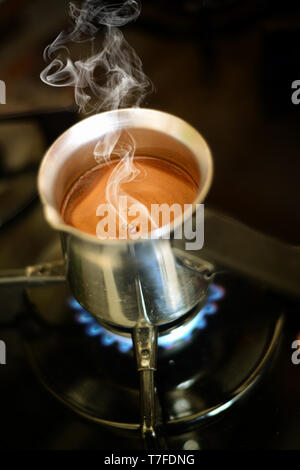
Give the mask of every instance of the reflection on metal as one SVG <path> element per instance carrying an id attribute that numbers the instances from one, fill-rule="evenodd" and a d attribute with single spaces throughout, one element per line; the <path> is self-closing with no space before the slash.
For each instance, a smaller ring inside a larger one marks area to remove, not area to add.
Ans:
<path id="1" fill-rule="evenodd" d="M 272 337 L 265 353 L 256 367 L 243 383 L 231 393 L 231 397 L 227 400 L 201 412 L 196 413 L 189 415 L 189 423 L 197 423 L 204 419 L 212 418 L 218 415 L 228 409 L 251 390 L 261 377 L 264 370 L 272 356 L 278 345 L 280 336 L 284 322 L 284 316 L 280 315 L 276 322 Z M 168 426 L 173 429 L 175 429 L 186 421 L 185 417 L 179 417 L 169 421 Z"/>
<path id="2" fill-rule="evenodd" d="M 184 316 L 204 299 L 211 280 L 177 261 L 169 239 L 165 239 L 166 235 L 173 233 L 182 222 L 181 218 L 159 228 L 155 232 L 155 239 L 143 240 L 100 240 L 63 222 L 60 211 L 66 190 L 81 174 L 95 166 L 94 149 L 97 142 L 115 131 L 129 131 L 135 142 L 137 155 L 158 158 L 176 165 L 189 174 L 198 185 L 198 192 L 193 204 L 184 211 L 184 222 L 190 219 L 198 204 L 203 202 L 212 182 L 213 164 L 210 150 L 202 136 L 191 126 L 175 116 L 157 110 L 130 108 L 100 113 L 80 121 L 56 140 L 47 152 L 40 167 L 38 178 L 38 187 L 46 219 L 53 228 L 61 232 L 63 253 L 68 265 L 67 275 L 71 290 L 79 302 L 101 322 L 116 328 L 133 329 L 139 321 L 137 292 L 135 288 L 135 278 L 139 278 L 144 295 L 147 314 L 152 324 L 158 327 L 170 324 Z M 110 286 L 118 293 L 117 297 L 111 295 Z"/>
<path id="3" fill-rule="evenodd" d="M 197 441 L 193 439 L 190 439 L 186 441 L 183 446 L 183 450 L 200 450 L 201 446 L 200 445 Z"/>
<path id="4" fill-rule="evenodd" d="M 174 404 L 174 410 L 176 414 L 177 417 L 183 417 L 191 413 L 191 405 L 189 401 L 185 398 L 180 398 L 176 400 Z"/>

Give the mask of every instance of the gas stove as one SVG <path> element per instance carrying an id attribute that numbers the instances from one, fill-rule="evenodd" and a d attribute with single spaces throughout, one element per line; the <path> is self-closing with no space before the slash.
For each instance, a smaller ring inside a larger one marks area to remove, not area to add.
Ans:
<path id="1" fill-rule="evenodd" d="M 151 98 L 151 107 L 169 111 L 188 120 L 208 138 L 216 158 L 216 172 L 214 186 L 205 209 L 205 244 L 200 257 L 215 266 L 215 275 L 204 304 L 198 305 L 170 329 L 159 332 L 155 391 L 159 428 L 156 447 L 159 451 L 300 449 L 299 424 L 300 357 L 298 346 L 300 341 L 299 300 L 299 249 L 264 233 L 296 243 L 299 231 L 297 204 L 298 186 L 298 108 L 291 104 L 291 82 L 297 78 L 298 66 L 296 47 L 299 29 L 292 0 L 285 16 L 280 2 L 275 2 L 272 12 L 268 2 L 233 1 L 176 2 L 171 16 L 166 2 L 156 6 L 146 4 L 141 22 L 129 31 L 132 41 L 141 47 L 143 59 L 159 92 Z M 22 2 L 15 21 L 15 6 L 6 14 L 18 26 L 1 64 L 1 78 L 7 82 L 7 106 L 1 107 L 0 122 L 0 302 L 0 449 L 63 449 L 117 451 L 146 449 L 140 433 L 139 383 L 132 342 L 127 332 L 116 331 L 98 322 L 76 302 L 62 276 L 60 240 L 46 224 L 36 194 L 36 172 L 42 154 L 48 145 L 79 118 L 72 106 L 68 90 L 62 94 L 41 89 L 39 77 L 43 47 L 57 28 L 58 15 L 64 21 L 63 2 L 56 1 L 48 23 L 37 25 L 36 16 L 44 17 L 48 7 L 36 2 Z M 48 268 L 57 274 L 50 286 Z M 165 62 L 157 68 L 157 56 L 162 54 Z M 260 230 L 252 230 L 240 220 Z M 50 107 L 58 102 L 62 109 Z M 287 158 L 283 169 L 282 154 Z M 41 103 L 50 109 L 40 110 Z"/>
<path id="2" fill-rule="evenodd" d="M 227 274 L 223 274 L 210 288 L 206 304 L 188 321 L 159 336 L 158 341 L 158 363 L 156 383 L 162 417 L 162 433 L 176 432 L 217 416 L 243 398 L 257 383 L 272 359 L 279 345 L 283 324 L 283 313 L 258 290 Z M 97 423 L 139 433 L 139 388 L 131 338 L 122 336 L 103 327 L 71 297 L 69 291 L 53 288 L 46 302 L 37 290 L 30 291 L 30 301 L 36 318 L 30 320 L 25 341 L 30 360 L 38 376 L 47 389 L 62 402 L 84 417 Z M 230 299 L 237 288 L 238 293 L 234 302 Z M 55 327 L 48 329 L 49 321 L 57 323 Z M 239 307 L 244 301 L 243 316 Z M 58 302 L 63 309 L 59 315 Z"/>
<path id="3" fill-rule="evenodd" d="M 158 364 L 156 382 L 161 428 L 158 444 L 161 450 L 234 449 L 286 449 L 299 448 L 297 391 L 300 385 L 297 365 L 292 360 L 292 344 L 299 334 L 298 303 L 294 297 L 275 290 L 266 283 L 254 280 L 231 269 L 218 269 L 204 305 L 182 324 L 160 335 L 158 342 Z M 66 284 L 42 286 L 23 290 L 20 283 L 7 287 L 1 286 L 2 308 L 0 337 L 6 346 L 6 364 L 1 366 L 1 405 L 2 427 L 1 444 L 2 448 L 51 449 L 125 449 L 138 450 L 144 449 L 144 443 L 139 434 L 139 386 L 131 339 L 103 327 L 75 301 Z M 60 257 L 59 241 L 45 225 L 39 204 L 35 203 L 7 229 L 7 241 L 12 242 L 9 232 L 22 233 L 31 246 L 37 229 L 43 238 L 35 263 Z"/>

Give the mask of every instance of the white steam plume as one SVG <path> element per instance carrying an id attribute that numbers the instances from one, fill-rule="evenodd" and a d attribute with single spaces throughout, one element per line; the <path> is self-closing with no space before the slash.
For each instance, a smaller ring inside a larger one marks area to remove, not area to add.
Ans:
<path id="1" fill-rule="evenodd" d="M 59 87 L 68 86 L 73 86 L 76 103 L 81 111 L 87 113 L 133 106 L 139 106 L 145 95 L 151 88 L 151 83 L 143 71 L 141 61 L 133 49 L 124 38 L 123 34 L 118 28 L 137 18 L 140 13 L 140 3 L 136 0 L 126 0 L 121 3 L 113 3 L 101 0 L 84 0 L 80 9 L 72 3 L 69 6 L 69 12 L 74 24 L 70 30 L 61 32 L 57 37 L 44 51 L 44 59 L 51 62 L 40 74 L 41 80 L 46 84 Z M 91 42 L 91 53 L 88 58 L 75 60 L 71 58 L 68 46 L 72 43 L 81 43 L 84 42 Z M 96 35 L 100 28 L 104 29 L 104 37 L 102 47 L 98 52 L 94 52 Z M 101 76 L 105 78 L 104 83 L 98 83 L 96 75 L 97 67 Z"/>
<path id="2" fill-rule="evenodd" d="M 118 28 L 134 20 L 139 16 L 141 8 L 138 0 L 124 0 L 118 3 L 102 0 L 84 0 L 80 8 L 71 3 L 69 7 L 69 12 L 73 22 L 73 27 L 68 31 L 61 32 L 57 37 L 44 51 L 44 59 L 51 62 L 40 74 L 41 80 L 48 85 L 60 87 L 67 86 L 73 86 L 75 100 L 81 112 L 88 113 L 117 109 L 131 106 L 138 107 L 148 92 L 152 90 L 152 84 L 143 71 L 142 62 L 133 49 L 124 38 L 123 34 Z M 122 216 L 118 210 L 120 196 L 126 195 L 121 189 L 122 183 L 129 182 L 136 178 L 140 171 L 134 163 L 135 142 L 130 133 L 117 131 L 103 137 L 97 144 L 94 151 L 95 158 L 98 163 L 109 162 L 112 152 L 120 158 L 119 162 L 114 168 L 107 183 L 106 192 L 106 199 L 122 220 Z M 72 60 L 68 46 L 72 43 L 91 43 L 91 55 L 85 59 Z M 95 53 L 96 34 L 101 29 L 105 30 L 101 49 Z M 150 215 L 146 207 L 140 202 L 141 213 Z M 128 205 L 139 202 L 127 195 Z M 101 84 L 97 79 L 97 69 L 102 77 Z"/>

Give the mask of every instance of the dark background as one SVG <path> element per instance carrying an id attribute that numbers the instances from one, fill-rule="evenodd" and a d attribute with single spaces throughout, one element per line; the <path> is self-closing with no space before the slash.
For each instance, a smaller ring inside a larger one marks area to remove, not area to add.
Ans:
<path id="1" fill-rule="evenodd" d="M 300 173 L 299 142 L 300 106 L 291 104 L 292 82 L 300 78 L 300 9 L 298 1 L 238 0 L 187 0 L 183 1 L 145 0 L 140 18 L 134 23 L 123 28 L 124 35 L 142 59 L 145 71 L 155 85 L 155 92 L 147 97 L 144 106 L 160 109 L 177 115 L 194 125 L 207 140 L 212 150 L 215 162 L 215 178 L 207 202 L 212 207 L 219 209 L 260 230 L 293 244 L 298 244 L 300 233 L 299 198 L 299 177 Z M 0 79 L 5 80 L 7 87 L 7 105 L 0 105 L 0 115 L 27 110 L 61 109 L 73 105 L 72 89 L 52 88 L 40 82 L 39 75 L 44 66 L 42 51 L 69 22 L 67 2 L 59 0 L 1 0 L 0 5 Z M 18 171 L 26 164 L 36 165 L 55 133 L 45 136 L 40 130 L 38 121 L 27 120 L 13 123 L 0 122 L 0 153 L 2 173 Z M 1 211 L 9 202 L 6 193 L 0 197 Z M 60 123 L 61 131 L 70 125 L 67 118 Z"/>
<path id="2" fill-rule="evenodd" d="M 188 0 L 184 1 L 144 0 L 142 14 L 136 22 L 123 28 L 124 35 L 142 59 L 145 71 L 155 85 L 155 92 L 147 97 L 144 105 L 173 113 L 193 124 L 207 140 L 214 154 L 215 176 L 207 204 L 287 243 L 299 245 L 300 233 L 299 192 L 299 140 L 300 106 L 291 104 L 292 82 L 300 78 L 300 1 L 238 0 Z M 48 87 L 40 81 L 39 74 L 44 67 L 43 50 L 69 22 L 67 2 L 60 0 L 0 0 L 0 79 L 7 83 L 7 103 L 0 106 L 0 269 L 21 267 L 35 262 L 53 234 L 43 218 L 36 192 L 37 167 L 46 149 L 54 139 L 78 118 L 73 106 L 73 89 Z M 7 365 L 1 367 L 1 425 L 0 448 L 116 448 L 113 433 L 106 431 L 99 436 L 99 430 L 88 422 L 82 421 L 71 411 L 58 405 L 57 401 L 38 383 L 28 362 L 19 325 L 15 320 L 16 313 L 21 317 L 23 305 L 20 293 L 13 290 L 9 294 L 1 289 L 0 338 L 7 343 Z M 252 396 L 252 403 L 244 414 L 239 410 L 212 429 L 206 427 L 203 432 L 204 448 L 299 448 L 299 378 L 298 367 L 291 365 L 291 341 L 299 337 L 299 304 L 288 310 L 289 329 L 282 347 L 284 354 L 272 372 L 272 379 L 265 388 Z M 118 448 L 135 445 L 131 439 L 118 444 Z M 180 448 L 180 444 L 174 441 L 173 448 Z M 184 439 L 194 437 L 188 433 Z"/>

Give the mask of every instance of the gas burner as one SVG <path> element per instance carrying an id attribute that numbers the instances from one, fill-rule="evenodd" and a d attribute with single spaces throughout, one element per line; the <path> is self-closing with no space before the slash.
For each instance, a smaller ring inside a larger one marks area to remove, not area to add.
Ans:
<path id="1" fill-rule="evenodd" d="M 248 393 L 262 377 L 278 345 L 283 323 L 282 313 L 267 292 L 234 275 L 225 273 L 217 275 L 209 293 L 206 305 L 185 324 L 160 337 L 158 351 L 157 388 L 163 423 L 168 433 L 176 432 L 184 426 L 212 418 L 228 409 Z M 24 339 L 31 362 L 39 378 L 46 388 L 62 402 L 87 419 L 109 426 L 138 433 L 140 417 L 138 376 L 130 339 L 110 332 L 99 325 L 73 299 L 67 285 L 28 290 L 27 294 L 31 312 L 24 326 Z M 46 257 L 51 260 L 59 250 L 58 245 L 54 245 Z"/>
<path id="2" fill-rule="evenodd" d="M 206 304 L 201 309 L 191 320 L 163 335 L 158 338 L 158 346 L 166 350 L 172 350 L 180 348 L 189 342 L 196 331 L 205 328 L 209 317 L 217 312 L 218 306 L 216 302 L 222 299 L 225 294 L 225 289 L 213 283 L 209 288 Z M 83 325 L 85 334 L 90 337 L 99 337 L 100 341 L 103 346 L 116 346 L 121 353 L 126 353 L 132 349 L 132 342 L 131 337 L 122 336 L 113 332 L 109 331 L 98 323 L 91 314 L 84 310 L 82 306 L 71 296 L 68 300 L 68 304 L 74 312 L 74 317 L 76 322 Z"/>

